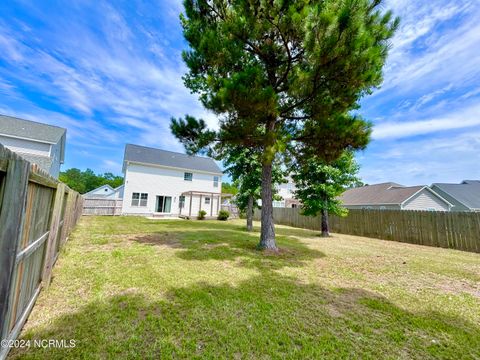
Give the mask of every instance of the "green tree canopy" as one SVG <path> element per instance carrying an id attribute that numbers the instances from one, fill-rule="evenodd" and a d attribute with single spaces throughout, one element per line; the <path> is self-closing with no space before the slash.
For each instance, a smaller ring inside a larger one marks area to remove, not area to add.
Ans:
<path id="1" fill-rule="evenodd" d="M 65 171 L 61 172 L 59 176 L 59 180 L 65 183 L 72 189 L 82 194 L 86 193 L 96 188 L 107 184 L 114 188 L 115 188 L 123 184 L 123 177 L 115 175 L 109 172 L 102 174 L 96 174 L 90 169 L 86 169 L 84 172 L 76 168 L 72 168 Z"/>
<path id="2" fill-rule="evenodd" d="M 301 201 L 302 214 L 309 216 L 315 216 L 323 211 L 340 216 L 346 215 L 347 209 L 343 208 L 338 198 L 345 190 L 360 182 L 357 176 L 359 167 L 355 160 L 353 152 L 349 151 L 345 151 L 338 159 L 330 163 L 325 162 L 322 158 L 309 156 L 308 159 L 297 161 L 292 177 L 295 183 L 295 197 Z"/>
<path id="3" fill-rule="evenodd" d="M 238 193 L 238 188 L 235 184 L 235 183 L 222 182 L 222 193 L 226 194 L 230 194 L 235 195 Z"/>

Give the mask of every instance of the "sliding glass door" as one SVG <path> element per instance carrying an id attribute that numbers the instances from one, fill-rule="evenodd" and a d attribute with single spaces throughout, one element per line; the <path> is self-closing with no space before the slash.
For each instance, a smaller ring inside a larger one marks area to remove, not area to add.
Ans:
<path id="1" fill-rule="evenodd" d="M 169 196 L 156 196 L 156 212 L 163 213 L 169 213 L 171 212 L 171 208 L 172 198 Z"/>

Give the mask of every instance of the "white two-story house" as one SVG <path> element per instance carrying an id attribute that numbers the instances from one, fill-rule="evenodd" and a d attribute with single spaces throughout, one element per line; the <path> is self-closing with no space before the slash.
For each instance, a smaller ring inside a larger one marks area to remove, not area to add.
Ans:
<path id="1" fill-rule="evenodd" d="M 295 184 L 292 178 L 288 175 L 286 183 L 282 183 L 277 185 L 277 195 L 281 196 L 282 200 L 273 200 L 273 207 L 278 207 L 295 208 L 300 206 L 300 202 L 294 197 L 294 193 L 296 189 Z"/>
<path id="2" fill-rule="evenodd" d="M 207 217 L 216 217 L 220 209 L 221 201 L 221 180 L 222 172 L 213 159 L 205 157 L 194 156 L 142 146 L 126 144 L 123 163 L 124 183 L 122 214 L 127 215 L 162 216 L 178 216 L 190 218 L 197 217 L 200 210 L 204 210 Z"/>
<path id="3" fill-rule="evenodd" d="M 3 115 L 0 115 L 0 143 L 29 161 L 36 164 L 55 178 L 58 178 L 61 164 L 64 162 L 66 135 L 66 129 L 59 127 Z"/>

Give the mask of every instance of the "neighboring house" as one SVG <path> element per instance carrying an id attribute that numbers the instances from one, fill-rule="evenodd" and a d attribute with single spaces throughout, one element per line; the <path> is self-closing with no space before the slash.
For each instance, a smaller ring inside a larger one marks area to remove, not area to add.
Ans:
<path id="1" fill-rule="evenodd" d="M 83 195 L 84 198 L 97 198 L 118 199 L 122 199 L 123 197 L 123 191 L 124 185 L 120 185 L 120 186 L 116 188 L 112 188 L 110 185 L 106 184 L 107 185 L 103 185 L 84 194 Z"/>
<path id="2" fill-rule="evenodd" d="M 292 177 L 288 177 L 287 182 L 277 185 L 277 194 L 281 196 L 283 200 L 273 200 L 273 207 L 281 207 L 294 208 L 300 205 L 300 201 L 294 198 L 295 184 L 291 178 Z"/>
<path id="3" fill-rule="evenodd" d="M 450 211 L 471 211 L 480 212 L 480 180 L 463 180 L 460 184 L 440 183 L 434 183 L 430 188 L 454 205 Z"/>
<path id="4" fill-rule="evenodd" d="M 404 186 L 391 182 L 371 185 L 350 189 L 344 192 L 340 198 L 345 208 L 352 209 L 368 209 L 403 210 L 447 211 L 450 211 L 452 204 L 427 186 Z"/>
<path id="5" fill-rule="evenodd" d="M 45 124 L 21 119 L 4 115 L 0 115 L 0 143 L 11 150 L 17 153 L 27 160 L 34 163 L 54 177 L 58 178 L 60 167 L 64 162 L 66 135 L 66 129 L 55 126 Z"/>
<path id="6" fill-rule="evenodd" d="M 221 180 L 222 172 L 213 159 L 205 157 L 194 156 L 142 146 L 126 144 L 123 163 L 124 183 L 124 195 L 122 209 L 122 213 L 126 215 L 169 216 L 196 217 L 200 210 L 205 210 L 208 217 L 216 217 L 221 206 Z"/>

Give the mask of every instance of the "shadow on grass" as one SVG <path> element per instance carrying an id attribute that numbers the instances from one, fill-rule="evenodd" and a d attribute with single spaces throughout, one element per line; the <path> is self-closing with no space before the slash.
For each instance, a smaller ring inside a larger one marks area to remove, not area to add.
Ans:
<path id="1" fill-rule="evenodd" d="M 255 232 L 249 233 L 241 226 L 228 225 L 212 226 L 216 223 L 205 226 L 206 222 L 202 222 L 198 225 L 194 224 L 179 230 L 177 228 L 132 236 L 130 240 L 143 244 L 154 246 L 165 246 L 181 250 L 175 255 L 184 260 L 201 261 L 211 260 L 230 261 L 235 261 L 242 266 L 264 270 L 279 269 L 283 267 L 301 267 L 308 261 L 326 256 L 321 252 L 310 248 L 293 236 L 287 236 L 277 235 L 277 243 L 280 249 L 279 253 L 264 252 L 257 250 L 259 234 Z"/>
<path id="2" fill-rule="evenodd" d="M 418 313 L 403 310 L 382 297 L 364 290 L 345 288 L 334 291 L 310 284 L 302 284 L 292 278 L 268 272 L 234 285 L 214 285 L 202 283 L 189 287 L 170 288 L 164 297 L 147 297 L 136 289 L 127 289 L 108 298 L 94 300 L 74 313 L 66 314 L 24 334 L 22 339 L 76 339 L 76 347 L 67 349 L 43 348 L 15 349 L 11 354 L 13 358 L 65 359 L 70 358 L 288 358 L 458 358 L 473 358 L 480 353 L 480 325 L 436 312 Z"/>

